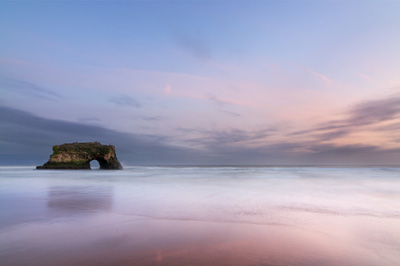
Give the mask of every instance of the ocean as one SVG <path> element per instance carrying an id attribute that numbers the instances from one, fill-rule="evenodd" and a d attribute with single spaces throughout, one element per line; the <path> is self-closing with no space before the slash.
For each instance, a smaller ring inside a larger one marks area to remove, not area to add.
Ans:
<path id="1" fill-rule="evenodd" d="M 296 266 L 347 265 L 365 266 L 400 265 L 400 168 L 392 167 L 153 167 L 125 167 L 123 171 L 91 170 L 36 170 L 32 167 L 11 167 L 0 167 L 0 265 L 36 265 L 40 266 L 89 265 L 109 266 L 140 265 L 286 265 Z"/>

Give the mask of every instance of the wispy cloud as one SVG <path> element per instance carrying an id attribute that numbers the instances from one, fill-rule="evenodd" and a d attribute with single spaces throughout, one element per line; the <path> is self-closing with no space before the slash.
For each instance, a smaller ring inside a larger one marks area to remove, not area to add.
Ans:
<path id="1" fill-rule="evenodd" d="M 371 77 L 367 75 L 362 73 L 358 73 L 358 76 L 362 78 L 367 80 L 371 80 Z"/>
<path id="2" fill-rule="evenodd" d="M 219 97 L 212 95 L 207 95 L 203 97 L 201 95 L 200 98 L 210 101 L 220 107 L 226 106 L 229 105 L 233 105 L 249 107 L 253 107 L 257 106 L 255 103 L 236 98 L 223 97 Z"/>
<path id="3" fill-rule="evenodd" d="M 306 71 L 316 77 L 328 83 L 332 83 L 333 81 L 326 76 L 313 70 L 307 68 Z"/>
<path id="4" fill-rule="evenodd" d="M 361 102 L 348 109 L 343 119 L 332 120 L 321 123 L 310 129 L 294 132 L 289 134 L 290 136 L 303 135 L 312 135 L 321 141 L 330 139 L 330 140 L 345 136 L 351 133 L 364 130 L 368 127 L 374 127 L 373 129 L 369 128 L 368 130 L 383 130 L 392 131 L 396 129 L 395 125 L 400 122 L 400 95 L 394 95 L 387 98 Z M 394 125 L 383 125 L 388 122 L 394 122 Z"/>
<path id="5" fill-rule="evenodd" d="M 98 118 L 94 117 L 84 117 L 86 118 L 82 118 L 78 119 L 78 122 L 89 123 L 93 123 L 94 121 L 94 123 L 102 121 Z"/>
<path id="6" fill-rule="evenodd" d="M 61 99 L 64 98 L 59 94 L 51 90 L 38 85 L 31 82 L 26 81 L 7 77 L 0 76 L 0 90 L 11 92 L 15 92 L 21 94 L 28 95 L 32 97 L 41 98 L 52 99 L 56 98 Z"/>
<path id="7" fill-rule="evenodd" d="M 262 139 L 264 139 L 271 135 L 271 133 L 275 131 L 274 129 L 267 129 L 261 130 L 247 131 L 239 129 L 231 129 L 229 130 L 219 131 L 211 133 L 210 136 L 211 139 L 214 144 L 224 144 L 228 143 L 230 144 L 235 143 L 246 142 L 250 142 Z"/>
<path id="8" fill-rule="evenodd" d="M 146 121 L 155 122 L 161 121 L 166 119 L 166 117 L 160 116 L 140 116 L 136 118 L 142 120 Z"/>
<path id="9" fill-rule="evenodd" d="M 350 111 L 350 118 L 346 122 L 351 125 L 366 125 L 379 123 L 381 122 L 395 119 L 400 118 L 400 96 L 396 95 L 388 98 L 376 100 L 368 101 L 360 103 L 353 107 Z"/>
<path id="10" fill-rule="evenodd" d="M 205 99 L 207 99 L 212 102 L 218 106 L 222 107 L 228 104 L 233 104 L 229 102 L 216 97 L 211 95 L 210 95 Z"/>
<path id="11" fill-rule="evenodd" d="M 189 137 L 187 141 L 190 143 L 215 151 L 223 147 L 230 146 L 239 146 L 243 147 L 250 146 L 254 146 L 254 144 L 266 143 L 268 137 L 276 134 L 276 128 L 270 128 L 258 130 L 243 130 L 238 128 L 234 128 L 223 130 L 207 130 L 199 129 L 179 128 L 178 130 L 184 133 L 188 136 L 192 135 L 192 138 Z"/>
<path id="12" fill-rule="evenodd" d="M 219 111 L 233 117 L 242 117 L 242 115 L 238 113 L 225 110 L 220 109 L 217 111 Z"/>
<path id="13" fill-rule="evenodd" d="M 212 58 L 212 54 L 211 51 L 204 38 L 201 38 L 201 35 L 197 35 L 181 33 L 176 33 L 173 37 L 177 44 L 184 49 L 197 58 L 201 59 L 205 59 L 207 60 Z"/>
<path id="14" fill-rule="evenodd" d="M 111 102 L 119 106 L 126 106 L 138 108 L 142 107 L 142 104 L 137 101 L 137 100 L 130 96 L 125 94 L 120 94 L 122 95 L 110 97 L 109 100 Z"/>

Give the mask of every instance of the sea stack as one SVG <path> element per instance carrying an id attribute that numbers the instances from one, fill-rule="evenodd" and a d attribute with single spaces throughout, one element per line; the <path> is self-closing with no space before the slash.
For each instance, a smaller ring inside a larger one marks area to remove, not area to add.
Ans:
<path id="1" fill-rule="evenodd" d="M 42 166 L 37 166 L 36 169 L 91 169 L 90 164 L 91 160 L 97 160 L 100 166 L 100 169 L 123 169 L 117 158 L 115 148 L 113 145 L 103 145 L 98 142 L 94 142 L 80 143 L 76 142 L 74 143 L 68 143 L 53 146 L 53 153 L 50 157 L 49 161 Z"/>

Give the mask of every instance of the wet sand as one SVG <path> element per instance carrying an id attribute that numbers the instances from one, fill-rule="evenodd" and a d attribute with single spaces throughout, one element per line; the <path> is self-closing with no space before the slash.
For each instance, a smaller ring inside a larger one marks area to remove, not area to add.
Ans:
<path id="1" fill-rule="evenodd" d="M 160 176 L 160 171 L 151 169 L 136 169 L 134 173 L 126 171 L 115 178 L 112 173 L 88 172 L 64 172 L 32 173 L 26 169 L 17 173 L 2 169 L 0 179 L 0 200 L 3 212 L 0 217 L 0 259 L 1 265 L 171 265 L 373 265 L 398 265 L 400 261 L 400 220 L 398 200 L 399 181 L 389 173 L 384 181 L 381 175 L 378 181 L 362 178 L 350 172 L 351 184 L 343 181 L 301 179 L 285 174 L 290 181 L 270 178 L 261 171 L 231 171 L 230 176 L 216 172 L 192 172 L 197 170 L 173 170 Z M 314 171 L 304 175 L 336 175 L 336 172 Z M 374 171 L 372 176 L 386 172 Z M 342 195 L 336 194 L 340 190 Z"/>
<path id="2" fill-rule="evenodd" d="M 142 217 L 110 215 L 106 217 L 96 215 L 85 220 L 73 221 L 66 219 L 61 219 L 52 223 L 31 223 L 2 231 L 1 257 L 2 265 L 316 265 L 397 265 L 399 252 L 399 244 L 395 236 L 380 234 L 376 231 L 362 236 L 356 235 L 365 232 L 365 228 L 352 228 L 352 233 L 342 229 L 346 219 L 342 217 L 329 222 L 327 218 L 324 228 L 297 226 L 237 223 L 224 223 L 183 220 L 167 220 Z M 358 223 L 369 229 L 378 224 L 368 218 L 360 218 Z M 387 222 L 385 226 L 397 226 L 399 224 Z M 378 246 L 382 249 L 378 252 L 374 249 Z M 397 248 L 390 247 L 397 244 Z M 328 232 L 329 227 L 332 231 Z"/>

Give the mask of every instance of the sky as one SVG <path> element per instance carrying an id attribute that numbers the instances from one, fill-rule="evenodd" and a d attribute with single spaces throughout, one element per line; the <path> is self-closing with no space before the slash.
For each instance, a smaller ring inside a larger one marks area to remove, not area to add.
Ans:
<path id="1" fill-rule="evenodd" d="M 116 146 L 117 156 L 124 165 L 400 165 L 400 33 L 400 1 L 381 1 L 0 1 L 0 164 L 44 164 L 50 155 L 52 146 L 68 142 L 98 141 Z"/>

